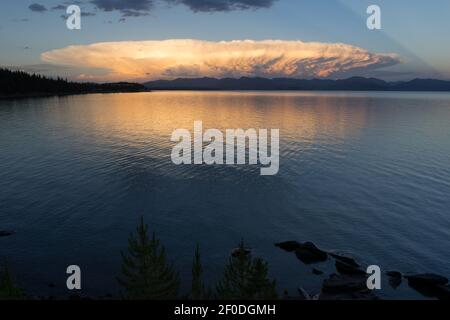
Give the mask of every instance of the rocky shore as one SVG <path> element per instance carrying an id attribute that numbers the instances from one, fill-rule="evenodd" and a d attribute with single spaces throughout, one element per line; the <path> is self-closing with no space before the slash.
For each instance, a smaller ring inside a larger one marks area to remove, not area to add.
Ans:
<path id="1" fill-rule="evenodd" d="M 330 260 L 334 260 L 335 272 L 331 273 L 323 282 L 320 293 L 313 297 L 300 287 L 299 292 L 303 299 L 338 300 L 375 300 L 380 299 L 377 295 L 375 290 L 369 290 L 367 286 L 367 281 L 368 275 L 361 265 L 354 258 L 333 252 L 328 252 L 317 247 L 314 243 L 308 242 L 287 241 L 274 244 L 285 252 L 294 253 L 297 258 L 306 265 L 311 265 Z M 403 274 L 398 271 L 389 271 L 384 274 L 388 277 L 390 286 L 395 289 L 401 284 L 404 278 L 408 283 L 409 287 L 427 298 L 443 300 L 450 300 L 450 286 L 448 278 L 443 276 L 431 273 L 415 274 Z M 322 275 L 324 272 L 314 267 L 311 272 L 315 275 Z"/>

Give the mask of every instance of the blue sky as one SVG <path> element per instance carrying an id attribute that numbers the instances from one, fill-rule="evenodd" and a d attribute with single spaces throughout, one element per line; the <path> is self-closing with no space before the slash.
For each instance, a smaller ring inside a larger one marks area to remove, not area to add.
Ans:
<path id="1" fill-rule="evenodd" d="M 180 39 L 193 39 L 210 41 L 253 40 L 300 40 L 304 42 L 342 43 L 364 49 L 372 53 L 397 54 L 401 62 L 394 65 L 373 70 L 357 70 L 356 75 L 376 76 L 390 80 L 428 77 L 450 79 L 450 42 L 448 36 L 450 29 L 450 0 L 413 1 L 401 0 L 321 0 L 317 1 L 301 0 L 241 0 L 234 6 L 234 0 L 154 0 L 151 7 L 143 7 L 148 0 L 105 0 L 81 1 L 82 12 L 96 15 L 82 17 L 82 30 L 68 30 L 62 17 L 64 10 L 51 10 L 58 5 L 67 5 L 78 1 L 42 1 L 2 0 L 0 15 L 0 37 L 1 43 L 0 66 L 16 66 L 49 74 L 76 75 L 80 73 L 90 73 L 101 72 L 90 66 L 66 66 L 65 61 L 42 61 L 42 53 L 75 45 L 87 45 L 102 42 L 108 42 Z M 382 30 L 368 30 L 366 26 L 366 7 L 371 4 L 380 5 L 382 14 Z M 130 17 L 130 12 L 138 17 Z"/>

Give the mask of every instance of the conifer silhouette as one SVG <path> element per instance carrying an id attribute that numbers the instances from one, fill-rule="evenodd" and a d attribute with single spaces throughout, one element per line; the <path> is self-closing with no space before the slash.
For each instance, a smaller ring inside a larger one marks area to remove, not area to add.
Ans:
<path id="1" fill-rule="evenodd" d="M 128 254 L 122 253 L 122 277 L 118 277 L 118 282 L 124 290 L 124 298 L 136 300 L 146 300 L 173 299 L 177 298 L 180 282 L 178 273 L 174 270 L 173 265 L 166 261 L 166 253 L 163 245 L 162 247 L 154 232 L 151 239 L 148 237 L 147 226 L 144 222 L 144 218 L 142 216 L 140 223 L 136 230 L 136 235 L 131 234 L 128 241 Z"/>
<path id="2" fill-rule="evenodd" d="M 16 286 L 13 280 L 5 261 L 4 266 L 0 268 L 0 300 L 21 300 L 25 298 L 24 294 L 20 288 Z"/>
<path id="3" fill-rule="evenodd" d="M 222 279 L 217 286 L 217 290 L 218 298 L 227 300 L 231 299 L 264 300 L 276 299 L 277 297 L 275 280 L 268 279 L 268 265 L 262 258 L 253 258 L 250 252 L 246 249 L 243 240 L 240 245 L 230 258 L 228 264 L 225 268 L 224 274 Z"/>
<path id="4" fill-rule="evenodd" d="M 206 290 L 202 280 L 203 268 L 201 262 L 199 246 L 197 243 L 194 257 L 192 269 L 192 275 L 191 294 L 191 298 L 197 300 L 202 299 L 206 299 L 209 295 Z"/>

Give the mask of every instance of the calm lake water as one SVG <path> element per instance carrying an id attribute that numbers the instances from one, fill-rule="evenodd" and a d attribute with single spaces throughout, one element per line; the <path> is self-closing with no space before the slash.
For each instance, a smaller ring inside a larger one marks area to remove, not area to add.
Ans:
<path id="1" fill-rule="evenodd" d="M 433 93 L 191 92 L 154 92 L 148 93 L 89 95 L 0 101 L 0 230 L 14 230 L 16 235 L 0 238 L 0 258 L 7 258 L 16 277 L 31 294 L 65 295 L 65 268 L 71 264 L 81 265 L 83 276 L 83 293 L 95 296 L 119 293 L 114 278 L 120 271 L 120 251 L 126 249 L 128 234 L 134 230 L 141 215 L 162 240 L 172 260 L 180 271 L 185 292 L 189 286 L 192 257 L 196 242 L 200 244 L 206 278 L 211 287 L 218 280 L 232 248 L 243 238 L 255 253 L 268 261 L 271 275 L 276 278 L 280 291 L 287 287 L 292 295 L 300 285 L 310 292 L 317 292 L 325 276 L 312 276 L 310 266 L 305 266 L 293 255 L 274 247 L 273 242 L 289 240 L 312 241 L 324 249 L 337 250 L 352 255 L 365 264 L 379 264 L 384 271 L 433 272 L 450 277 L 450 94 Z M 202 120 L 204 128 L 280 128 L 280 170 L 277 176 L 259 176 L 259 166 L 177 166 L 172 164 L 170 134 L 177 128 L 193 129 L 194 120 Z M 381 295 L 385 297 L 420 297 L 403 285 L 395 291 L 384 280 Z M 332 272 L 332 262 L 314 266 Z"/>

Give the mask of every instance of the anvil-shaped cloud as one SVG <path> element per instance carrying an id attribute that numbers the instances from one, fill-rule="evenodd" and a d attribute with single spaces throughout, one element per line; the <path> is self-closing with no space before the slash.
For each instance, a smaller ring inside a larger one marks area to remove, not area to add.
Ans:
<path id="1" fill-rule="evenodd" d="M 80 78 L 102 81 L 169 79 L 180 77 L 237 77 L 246 76 L 312 78 L 332 78 L 348 76 L 357 71 L 371 70 L 398 64 L 401 60 L 394 54 L 384 54 L 372 53 L 364 49 L 347 44 L 272 40 L 259 41 L 247 40 L 223 41 L 218 42 L 186 39 L 174 39 L 176 40 L 110 42 L 71 46 L 46 52 L 41 55 L 42 60 L 59 65 L 66 65 L 83 68 L 102 69 L 107 71 L 100 77 L 98 72 L 80 75 Z"/>

